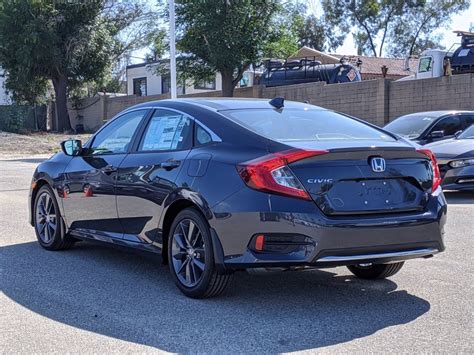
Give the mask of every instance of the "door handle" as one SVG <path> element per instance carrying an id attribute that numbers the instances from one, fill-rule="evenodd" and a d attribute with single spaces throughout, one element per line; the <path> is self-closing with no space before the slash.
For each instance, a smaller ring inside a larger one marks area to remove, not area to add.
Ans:
<path id="1" fill-rule="evenodd" d="M 169 160 L 164 162 L 163 162 L 159 164 L 159 167 L 164 169 L 168 171 L 169 171 L 178 167 L 179 167 L 181 162 L 177 160 Z"/>
<path id="2" fill-rule="evenodd" d="M 108 165 L 100 169 L 103 173 L 108 174 L 110 174 L 117 171 L 117 168 L 111 165 Z"/>

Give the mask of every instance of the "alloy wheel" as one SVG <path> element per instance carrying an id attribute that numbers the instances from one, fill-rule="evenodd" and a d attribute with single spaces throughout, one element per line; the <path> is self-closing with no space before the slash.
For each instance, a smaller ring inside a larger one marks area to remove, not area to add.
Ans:
<path id="1" fill-rule="evenodd" d="M 37 199 L 36 214 L 36 228 L 39 236 L 42 241 L 47 244 L 51 242 L 56 232 L 57 226 L 57 218 L 55 206 L 52 198 L 46 191 Z"/>
<path id="2" fill-rule="evenodd" d="M 192 219 L 182 219 L 174 230 L 172 238 L 172 249 L 171 251 L 173 267 L 176 274 L 180 282 L 187 287 L 193 287 L 199 283 L 202 278 L 206 268 L 205 261 L 205 247 L 203 235 L 197 224 Z"/>

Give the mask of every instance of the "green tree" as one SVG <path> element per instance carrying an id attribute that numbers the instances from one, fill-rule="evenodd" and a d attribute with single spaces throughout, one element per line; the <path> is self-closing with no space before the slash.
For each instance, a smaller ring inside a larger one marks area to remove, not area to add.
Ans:
<path id="1" fill-rule="evenodd" d="M 453 15 L 461 12 L 469 8 L 470 0 L 433 0 L 421 2 L 418 7 L 412 8 L 395 22 L 392 27 L 390 36 L 391 40 L 388 46 L 388 54 L 392 56 L 403 56 L 419 54 L 424 50 L 430 48 L 443 48 L 440 43 L 443 37 L 436 31 L 450 23 Z"/>
<path id="2" fill-rule="evenodd" d="M 436 34 L 436 30 L 448 24 L 453 15 L 469 8 L 469 0 L 411 0 L 407 1 L 397 0 L 353 0 L 349 2 L 342 0 L 322 0 L 322 5 L 325 15 L 323 20 L 341 35 L 352 32 L 354 40 L 360 54 L 376 56 L 382 56 L 388 42 L 388 54 L 394 56 L 408 55 L 420 50 L 429 45 L 438 44 L 441 38 Z"/>
<path id="3" fill-rule="evenodd" d="M 297 28 L 298 34 L 298 43 L 299 47 L 305 46 L 316 49 L 320 51 L 333 51 L 343 44 L 345 36 L 332 31 L 328 31 L 329 25 L 324 20 L 313 15 L 309 15 L 304 20 L 302 26 Z"/>
<path id="4" fill-rule="evenodd" d="M 167 31 L 159 27 L 155 32 L 150 33 L 149 42 L 151 43 L 149 52 L 147 53 L 145 58 L 147 62 L 157 61 L 163 57 L 169 50 L 169 44 L 167 36 Z"/>
<path id="5" fill-rule="evenodd" d="M 45 94 L 50 86 L 49 81 L 42 77 L 30 77 L 29 72 L 18 66 L 10 67 L 8 73 L 5 73 L 6 77 L 5 87 L 6 91 L 10 94 L 14 102 L 19 103 L 38 104 L 42 104 L 46 102 Z"/>
<path id="6" fill-rule="evenodd" d="M 345 34 L 353 32 L 353 38 L 358 50 L 359 54 L 378 56 L 382 55 L 384 45 L 391 24 L 397 16 L 401 15 L 408 7 L 412 6 L 410 2 L 399 0 L 355 0 L 348 2 L 344 0 L 322 0 L 322 5 L 325 15 L 325 20 L 333 30 L 337 31 L 341 34 Z M 377 37 L 381 37 L 379 46 L 377 44 Z"/>
<path id="7" fill-rule="evenodd" d="M 265 58 L 286 58 L 295 53 L 299 47 L 298 31 L 304 24 L 305 12 L 308 10 L 306 4 L 296 1 L 284 1 L 278 4 L 278 9 L 270 20 L 268 27 L 269 36 L 270 36 L 263 50 Z"/>
<path id="8" fill-rule="evenodd" d="M 286 58 L 295 53 L 302 45 L 322 51 L 329 51 L 334 50 L 342 44 L 345 36 L 336 33 L 332 31 L 327 31 L 328 27 L 323 18 L 319 18 L 312 14 L 308 16 L 308 9 L 305 2 L 286 1 L 281 3 L 280 10 L 272 21 L 272 37 L 265 49 L 265 56 L 271 58 Z"/>
<path id="9" fill-rule="evenodd" d="M 199 1 L 183 0 L 176 3 L 176 22 L 178 31 L 177 46 L 183 53 L 189 54 L 190 59 L 195 59 L 196 72 L 203 74 L 215 72 L 220 72 L 222 79 L 222 96 L 233 96 L 234 89 L 245 71 L 253 64 L 258 62 L 263 56 L 265 47 L 272 37 L 270 25 L 273 17 L 278 11 L 278 0 L 203 0 Z M 206 70 L 201 70 L 202 66 Z"/>
<path id="10" fill-rule="evenodd" d="M 36 100 L 46 92 L 49 81 L 53 83 L 58 121 L 58 130 L 62 131 L 71 129 L 67 107 L 68 92 L 86 82 L 96 80 L 111 70 L 112 62 L 126 51 L 132 50 L 141 44 L 146 38 L 147 29 L 141 25 L 148 20 L 144 15 L 144 11 L 136 4 L 126 2 L 122 3 L 102 0 L 74 1 L 34 0 L 3 0 L 0 4 L 0 64 L 7 73 L 6 88 L 13 92 L 14 97 L 29 102 Z M 140 24 L 133 29 L 132 23 Z"/>

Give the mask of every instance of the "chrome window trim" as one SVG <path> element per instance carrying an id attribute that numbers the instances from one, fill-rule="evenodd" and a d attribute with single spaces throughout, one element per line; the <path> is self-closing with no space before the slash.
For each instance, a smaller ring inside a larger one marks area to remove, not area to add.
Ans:
<path id="1" fill-rule="evenodd" d="M 200 121 L 194 117 L 188 114 L 177 109 L 159 106 L 145 106 L 143 107 L 131 108 L 120 112 L 111 118 L 96 132 L 93 135 L 86 143 L 83 147 L 88 148 L 92 144 L 97 134 L 100 132 L 115 119 L 124 115 L 135 111 L 146 110 L 153 110 L 160 109 L 172 111 L 187 116 L 192 120 L 200 125 L 210 135 L 213 142 L 221 143 L 223 140 L 208 127 Z"/>

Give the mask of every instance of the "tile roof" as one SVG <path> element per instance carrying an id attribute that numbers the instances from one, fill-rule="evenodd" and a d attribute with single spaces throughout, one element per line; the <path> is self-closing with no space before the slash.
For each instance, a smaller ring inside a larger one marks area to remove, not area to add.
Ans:
<path id="1" fill-rule="evenodd" d="M 374 57 L 351 55 L 331 54 L 331 56 L 339 58 L 345 57 L 350 63 L 356 63 L 359 58 L 362 62 L 360 69 L 361 74 L 378 76 L 382 76 L 381 66 L 386 65 L 388 68 L 387 76 L 399 76 L 401 77 L 411 75 L 415 73 L 418 63 L 418 59 L 410 59 L 409 63 L 410 71 L 404 70 L 405 64 L 405 59 L 394 58 Z"/>

